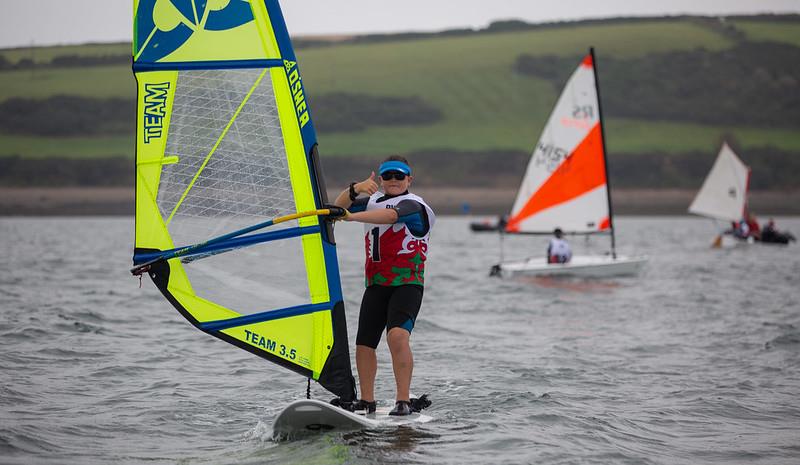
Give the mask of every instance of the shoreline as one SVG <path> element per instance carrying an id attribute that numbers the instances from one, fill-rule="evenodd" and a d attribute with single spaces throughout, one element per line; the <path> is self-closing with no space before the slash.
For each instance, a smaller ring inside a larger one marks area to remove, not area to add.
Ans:
<path id="1" fill-rule="evenodd" d="M 0 187 L 0 216 L 70 216 L 93 215 L 123 215 L 132 216 L 134 212 L 134 187 L 100 187 L 18 188 Z M 441 214 L 465 214 L 483 216 L 495 216 L 507 212 L 514 201 L 517 189 L 443 187 L 437 188 L 421 187 L 413 191 L 421 196 Z M 695 190 L 675 189 L 615 189 L 612 194 L 614 215 L 687 215 L 687 209 L 695 194 Z M 800 215 L 800 190 L 787 191 L 755 191 L 750 193 L 750 206 L 755 215 L 759 217 L 774 215 Z M 329 190 L 329 198 L 333 199 L 338 192 Z"/>

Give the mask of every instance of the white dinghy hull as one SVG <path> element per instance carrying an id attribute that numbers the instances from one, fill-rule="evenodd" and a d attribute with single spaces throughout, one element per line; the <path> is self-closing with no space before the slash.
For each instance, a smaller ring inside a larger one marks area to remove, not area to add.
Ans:
<path id="1" fill-rule="evenodd" d="M 602 256 L 576 256 L 568 263 L 561 264 L 557 263 L 547 263 L 545 259 L 541 257 L 531 258 L 525 261 L 505 262 L 498 265 L 493 269 L 493 273 L 497 273 L 503 277 L 524 276 L 568 276 L 601 278 L 621 276 L 636 276 L 647 261 L 647 257 L 629 257 L 618 255 L 615 259 L 608 255 Z"/>

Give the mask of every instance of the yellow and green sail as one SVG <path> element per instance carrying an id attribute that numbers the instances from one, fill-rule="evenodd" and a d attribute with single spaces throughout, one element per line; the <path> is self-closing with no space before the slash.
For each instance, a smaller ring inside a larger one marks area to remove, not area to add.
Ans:
<path id="1" fill-rule="evenodd" d="M 196 327 L 223 340 L 320 382 L 328 390 L 348 400 L 355 395 L 335 245 L 329 223 L 315 214 L 280 222 L 271 219 L 322 209 L 327 199 L 316 152 L 316 137 L 306 102 L 302 79 L 277 0 L 134 0 L 133 68 L 138 87 L 136 157 L 136 214 L 134 265 L 148 263 L 147 272 L 167 299 Z"/>

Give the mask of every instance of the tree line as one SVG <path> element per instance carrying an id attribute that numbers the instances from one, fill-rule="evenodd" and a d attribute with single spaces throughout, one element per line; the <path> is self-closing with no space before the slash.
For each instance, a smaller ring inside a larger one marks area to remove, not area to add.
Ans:
<path id="1" fill-rule="evenodd" d="M 40 136 L 53 136 L 58 137 L 115 134 L 129 134 L 133 127 L 131 120 L 136 111 L 135 101 L 131 99 L 110 98 L 98 99 L 67 95 L 58 95 L 44 99 L 12 98 L 0 103 L 0 132 Z"/>
<path id="2" fill-rule="evenodd" d="M 134 99 L 107 98 L 103 99 L 76 96 L 59 95 L 43 99 L 13 98 L 0 102 L 0 132 L 53 137 L 129 134 L 133 128 L 131 120 L 136 111 L 136 104 Z M 344 93 L 333 93 L 308 98 L 314 109 L 314 123 L 318 130 L 331 133 L 359 131 L 375 126 L 410 125 L 425 125 L 435 123 L 443 118 L 441 111 L 417 97 L 381 97 Z"/>
<path id="3" fill-rule="evenodd" d="M 689 122 L 716 125 L 742 125 L 764 127 L 800 128 L 800 48 L 786 44 L 743 42 L 733 48 L 721 51 L 709 51 L 702 49 L 654 54 L 632 59 L 619 59 L 603 56 L 599 50 L 597 63 L 604 116 L 610 117 Z M 520 74 L 534 76 L 548 80 L 560 90 L 582 57 L 533 56 L 523 55 L 516 60 L 514 70 Z"/>
<path id="4" fill-rule="evenodd" d="M 800 14 L 762 14 L 760 15 L 704 16 L 683 15 L 659 17 L 637 17 L 590 19 L 574 21 L 557 21 L 541 23 L 530 23 L 520 20 L 500 20 L 492 22 L 484 28 L 456 28 L 433 32 L 413 32 L 359 35 L 338 40 L 330 40 L 293 38 L 293 44 L 298 49 L 341 45 L 346 44 L 368 44 L 451 37 L 462 37 L 510 32 L 544 30 L 601 25 L 621 25 L 664 22 L 669 23 L 689 21 L 710 29 L 726 37 L 739 41 L 745 39 L 746 35 L 736 27 L 733 21 L 740 20 L 776 23 L 800 23 Z"/>
<path id="5" fill-rule="evenodd" d="M 482 187 L 515 188 L 519 186 L 530 156 L 527 152 L 515 151 L 460 152 L 455 151 L 429 151 L 406 154 L 418 174 L 414 185 L 426 187 Z M 0 186 L 132 186 L 134 181 L 134 161 L 125 157 L 114 157 L 94 159 L 62 158 L 33 159 L 13 156 L 0 158 Z M 609 161 L 610 181 L 613 188 L 673 188 L 698 189 L 714 163 L 717 153 L 709 152 L 672 153 L 611 154 Z M 734 148 L 746 164 L 752 168 L 751 186 L 752 190 L 797 189 L 800 185 L 795 175 L 800 172 L 800 158 L 796 154 L 769 147 L 743 150 L 734 143 Z M 324 147 L 322 161 L 328 186 L 347 185 L 354 172 L 363 172 L 378 161 L 366 156 L 337 157 L 332 159 L 324 157 Z"/>

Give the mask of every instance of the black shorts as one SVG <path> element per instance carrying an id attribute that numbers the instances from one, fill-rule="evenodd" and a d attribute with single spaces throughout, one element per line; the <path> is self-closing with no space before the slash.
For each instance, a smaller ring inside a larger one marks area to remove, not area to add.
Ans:
<path id="1" fill-rule="evenodd" d="M 423 287 L 416 285 L 388 286 L 372 285 L 365 290 L 362 300 L 360 311 L 356 344 L 373 348 L 377 348 L 384 330 L 388 330 L 395 327 L 401 327 L 411 333 L 421 305 L 423 294 Z"/>

